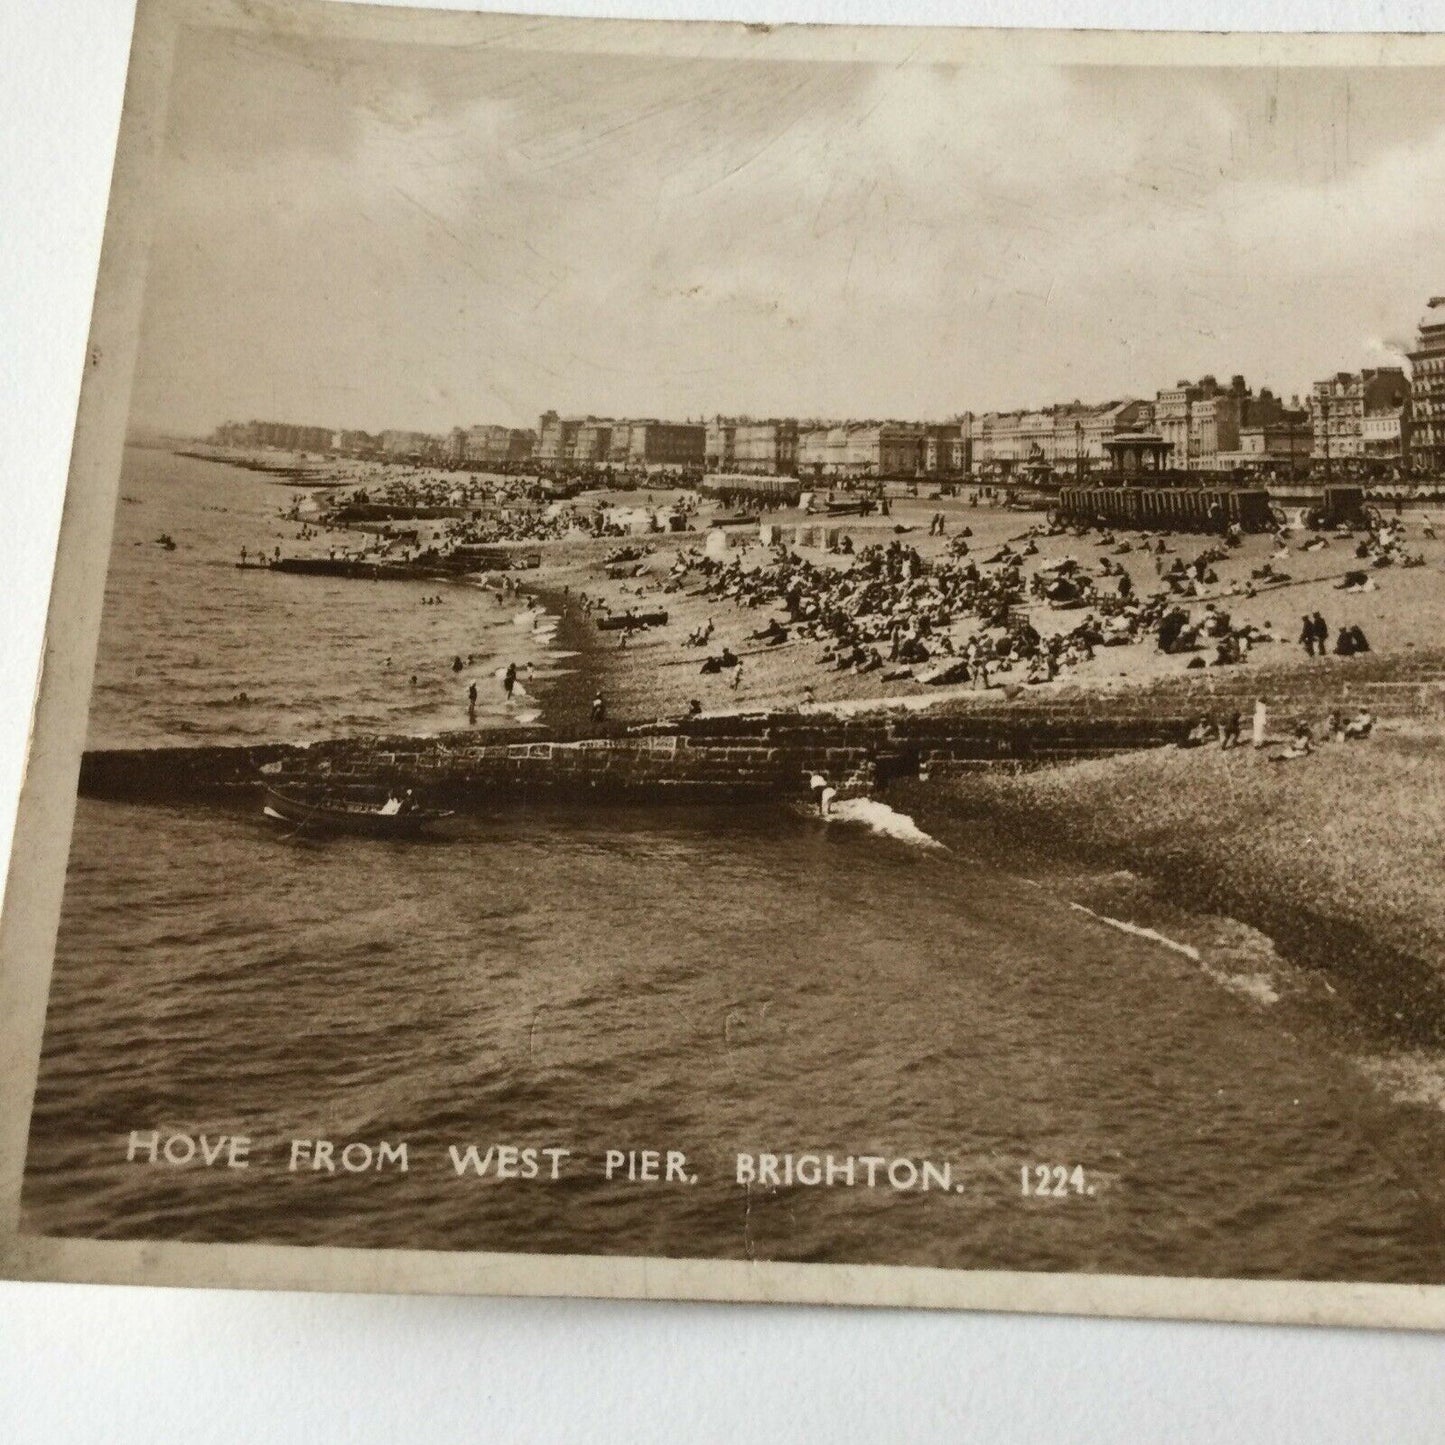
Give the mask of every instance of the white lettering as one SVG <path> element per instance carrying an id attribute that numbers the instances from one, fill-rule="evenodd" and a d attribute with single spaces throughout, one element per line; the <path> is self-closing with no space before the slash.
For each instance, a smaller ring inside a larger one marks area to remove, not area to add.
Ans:
<path id="1" fill-rule="evenodd" d="M 127 1151 L 127 1162 L 134 1162 L 139 1148 L 145 1150 L 147 1162 L 155 1165 L 160 1144 L 159 1131 L 151 1130 L 146 1136 L 140 1131 L 130 1131 Z M 148 1138 L 148 1143 L 141 1143 L 144 1138 Z"/>
<path id="2" fill-rule="evenodd" d="M 167 1138 L 163 1147 L 163 1152 L 167 1162 L 176 1165 L 188 1163 L 194 1156 L 196 1152 L 196 1143 L 189 1135 L 173 1135 Z M 184 1153 L 180 1155 L 173 1146 L 184 1146 Z"/>
<path id="3" fill-rule="evenodd" d="M 457 1147 L 454 1145 L 447 1148 L 456 1174 L 460 1176 L 470 1169 L 480 1176 L 484 1176 L 487 1172 L 492 1160 L 495 1146 L 489 1147 L 485 1155 L 480 1155 L 476 1145 L 468 1145 L 463 1153 L 459 1154 Z"/>
<path id="4" fill-rule="evenodd" d="M 888 1176 L 889 1182 L 895 1190 L 907 1190 L 916 1186 L 918 1179 L 918 1170 L 911 1160 L 904 1158 L 891 1161 L 888 1166 Z"/>
<path id="5" fill-rule="evenodd" d="M 373 1149 L 367 1144 L 360 1141 L 353 1141 L 345 1146 L 341 1155 L 343 1168 L 350 1173 L 366 1172 L 371 1168 L 373 1160 Z M 359 1150 L 359 1155 L 353 1153 Z"/>
<path id="6" fill-rule="evenodd" d="M 945 1163 L 941 1167 L 925 1160 L 922 1165 L 922 1187 L 926 1191 L 936 1187 L 947 1191 L 952 1189 L 951 1170 L 951 1163 Z"/>
<path id="7" fill-rule="evenodd" d="M 398 1145 L 394 1146 L 385 1141 L 381 1141 L 378 1147 L 377 1164 L 379 1170 L 385 1167 L 389 1163 L 397 1165 L 402 1172 L 409 1172 L 408 1145 L 404 1142 Z"/>

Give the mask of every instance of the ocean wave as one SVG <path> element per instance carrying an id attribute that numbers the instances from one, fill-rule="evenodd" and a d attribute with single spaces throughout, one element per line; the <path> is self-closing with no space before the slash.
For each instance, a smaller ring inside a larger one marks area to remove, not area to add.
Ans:
<path id="1" fill-rule="evenodd" d="M 1397 1103 L 1424 1105 L 1445 1112 L 1445 1055 L 1421 1051 L 1415 1053 L 1357 1057 L 1355 1063 L 1375 1087 Z"/>
<path id="2" fill-rule="evenodd" d="M 1075 901 L 1069 901 L 1069 907 L 1121 932 L 1145 939 L 1189 959 L 1215 982 L 1262 1005 L 1278 1003 L 1280 996 L 1268 974 L 1258 972 L 1236 973 L 1220 968 L 1209 961 L 1198 947 L 1171 937 L 1157 929 L 1099 912 Z"/>
<path id="3" fill-rule="evenodd" d="M 831 809 L 830 819 L 860 824 L 874 832 L 914 846 L 945 851 L 944 846 L 917 826 L 912 819 L 876 799 L 860 797 L 834 802 Z"/>

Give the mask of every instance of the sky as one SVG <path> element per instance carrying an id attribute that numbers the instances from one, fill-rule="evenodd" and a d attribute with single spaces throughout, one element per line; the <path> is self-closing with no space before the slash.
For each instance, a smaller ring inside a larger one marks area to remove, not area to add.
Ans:
<path id="1" fill-rule="evenodd" d="M 1241 374 L 1288 396 L 1333 371 L 1399 363 L 1428 296 L 1445 291 L 1445 79 L 1430 71 L 947 66 L 637 57 L 304 41 L 198 29 L 183 36 L 173 81 L 132 408 L 133 425 L 199 435 L 226 419 L 264 418 L 338 427 L 444 429 L 485 422 L 533 427 L 541 410 L 682 419 L 724 414 L 935 419 L 981 410 L 1150 395 L 1184 376 Z"/>

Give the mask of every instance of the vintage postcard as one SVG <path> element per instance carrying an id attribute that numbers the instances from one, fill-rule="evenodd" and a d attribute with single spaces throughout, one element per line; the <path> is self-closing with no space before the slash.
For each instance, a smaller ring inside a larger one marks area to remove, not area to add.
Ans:
<path id="1" fill-rule="evenodd" d="M 1445 46 L 1436 37 L 1151 36 L 665 24 L 426 12 L 293 0 L 141 0 L 3 934 L 0 1269 L 17 1277 L 281 1287 L 787 1300 L 1414 1326 L 1445 1323 Z"/>

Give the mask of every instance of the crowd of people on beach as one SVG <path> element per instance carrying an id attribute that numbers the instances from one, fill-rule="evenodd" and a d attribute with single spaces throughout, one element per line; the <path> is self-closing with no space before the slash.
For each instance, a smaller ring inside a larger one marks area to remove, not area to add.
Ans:
<path id="1" fill-rule="evenodd" d="M 1242 620 L 1242 602 L 1294 582 L 1296 555 L 1334 547 L 1351 565 L 1334 585 L 1346 593 L 1377 591 L 1379 568 L 1422 566 L 1403 519 L 1370 514 L 1367 526 L 1322 530 L 1297 519 L 1278 526 L 1272 552 L 1237 555 L 1246 538 L 1235 526 L 1204 538 L 1039 521 L 1004 541 L 981 546 L 966 523 L 979 513 L 937 510 L 891 526 L 813 529 L 814 541 L 783 541 L 778 527 L 764 526 L 762 542 L 738 548 L 735 530 L 724 546 L 689 546 L 663 574 L 648 537 L 693 531 L 707 511 L 733 499 L 684 493 L 564 498 L 537 478 L 416 469 L 367 477 L 346 498 L 349 503 L 452 510 L 424 527 L 428 547 L 443 550 L 568 539 L 636 538 L 637 558 L 586 553 L 611 582 L 642 596 L 650 589 L 701 597 L 757 614 L 757 624 L 725 629 L 723 646 L 712 617 L 702 624 L 694 611 L 680 645 L 694 649 L 699 673 L 720 677 L 734 689 L 768 667 L 747 658 L 795 646 L 800 665 L 882 681 L 995 688 L 1052 683 L 1097 658 L 1102 649 L 1141 646 L 1192 669 L 1239 666 L 1262 647 L 1295 638 L 1277 635 L 1272 623 Z M 1347 615 L 1331 623 L 1318 610 L 1303 615 L 1297 640 L 1309 658 L 1358 656 L 1375 648 L 1356 619 Z M 584 609 L 616 630 L 618 650 L 636 644 L 634 629 L 613 615 L 614 588 L 607 603 L 578 594 Z M 391 527 L 379 548 L 417 547 L 416 535 Z M 1080 540 L 1076 556 L 1039 543 L 1066 534 Z M 1221 742 L 1240 731 L 1226 720 L 1210 723 Z M 1419 518 L 1420 535 L 1435 536 L 1429 516 Z M 650 624 L 651 613 L 638 612 L 637 628 Z M 926 526 L 930 544 L 911 545 Z M 794 688 L 806 702 L 813 690 L 805 684 Z M 747 509 L 761 510 L 763 497 L 751 497 Z"/>
<path id="2" fill-rule="evenodd" d="M 724 561 L 695 552 L 678 554 L 663 590 L 689 590 L 771 613 L 748 639 L 767 647 L 806 641 L 823 642 L 818 664 L 857 675 L 880 671 L 886 681 L 909 677 L 990 686 L 997 677 L 1023 668 L 1027 681 L 1049 680 L 1068 666 L 1093 655 L 1093 649 L 1134 635 L 1132 626 L 1106 629 L 1092 613 L 1072 629 L 1045 637 L 1027 620 L 1022 563 L 1037 546 L 1006 544 L 982 561 L 968 556 L 966 544 L 945 558 L 931 562 L 897 538 L 858 549 L 847 567 L 820 565 L 779 544 L 762 565 L 750 568 L 740 559 Z M 705 644 L 711 632 L 694 633 L 694 645 Z"/>

